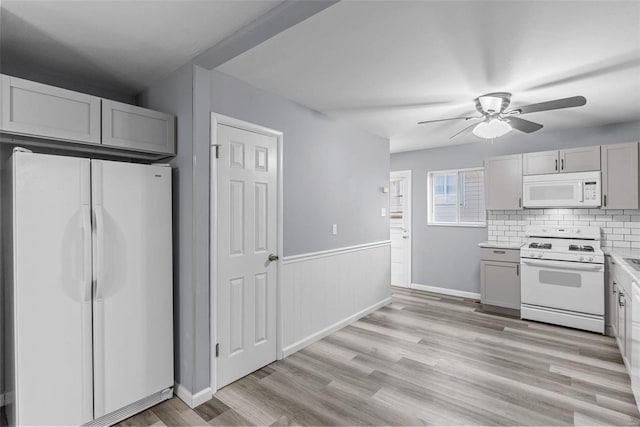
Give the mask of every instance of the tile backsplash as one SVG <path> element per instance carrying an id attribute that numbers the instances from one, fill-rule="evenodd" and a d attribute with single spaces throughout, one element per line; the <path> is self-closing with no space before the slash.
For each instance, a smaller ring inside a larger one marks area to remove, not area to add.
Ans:
<path id="1" fill-rule="evenodd" d="M 488 241 L 525 243 L 525 226 L 530 225 L 590 226 L 600 227 L 602 231 L 602 246 L 633 248 L 640 248 L 640 210 L 612 210 L 590 209 L 527 209 L 523 210 L 505 211 L 495 210 L 487 212 Z"/>

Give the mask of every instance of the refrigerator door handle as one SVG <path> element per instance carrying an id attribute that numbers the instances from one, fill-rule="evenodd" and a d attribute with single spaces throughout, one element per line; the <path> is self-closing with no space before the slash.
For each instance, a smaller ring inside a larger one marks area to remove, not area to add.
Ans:
<path id="1" fill-rule="evenodd" d="M 92 253 L 91 244 L 92 246 L 91 237 L 92 232 L 91 221 L 90 205 L 81 205 L 82 222 L 83 232 L 83 283 L 82 300 L 85 302 L 91 301 L 92 269 Z"/>
<path id="2" fill-rule="evenodd" d="M 104 281 L 104 247 L 105 249 L 104 240 L 104 213 L 102 205 L 96 205 L 95 208 L 96 230 L 96 246 L 95 261 L 96 265 L 94 294 L 96 300 L 102 300 L 102 285 L 101 281 Z"/>

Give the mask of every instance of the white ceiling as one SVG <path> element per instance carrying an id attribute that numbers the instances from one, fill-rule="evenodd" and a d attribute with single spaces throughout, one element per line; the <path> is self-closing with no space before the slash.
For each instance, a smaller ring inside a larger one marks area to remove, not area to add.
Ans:
<path id="1" fill-rule="evenodd" d="M 472 133 L 449 141 L 450 136 L 470 124 L 462 121 L 417 125 L 417 121 L 453 117 L 475 113 L 473 98 L 489 92 L 504 91 L 513 92 L 512 106 L 516 106 L 579 95 L 587 97 L 587 106 L 570 109 L 533 113 L 522 117 L 545 125 L 539 132 L 640 120 L 640 1 L 471 1 L 347 1 L 343 0 L 224 64 L 218 69 L 253 85 L 283 96 L 324 113 L 347 120 L 369 132 L 390 138 L 392 152 L 478 141 Z"/>
<path id="2" fill-rule="evenodd" d="M 151 83 L 165 76 L 282 2 L 277 0 L 151 1 L 62 1 L 58 0 L 38 1 L 10 1 L 2 0 L 0 31 L 3 62 L 11 61 L 62 73 L 69 73 L 75 78 L 100 82 L 120 92 L 135 94 Z"/>

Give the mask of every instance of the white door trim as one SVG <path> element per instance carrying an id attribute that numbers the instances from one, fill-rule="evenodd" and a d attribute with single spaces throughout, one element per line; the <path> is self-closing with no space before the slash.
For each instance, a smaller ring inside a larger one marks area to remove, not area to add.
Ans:
<path id="1" fill-rule="evenodd" d="M 407 288 L 412 288 L 412 170 L 402 170 L 398 171 L 390 171 L 390 178 L 407 178 L 407 187 L 406 191 L 407 195 L 405 209 L 405 213 L 407 220 L 406 222 L 408 231 L 408 242 L 407 261 L 408 267 L 407 284 Z"/>
<path id="2" fill-rule="evenodd" d="M 210 159 L 211 164 L 210 175 L 210 292 L 210 379 L 211 389 L 214 394 L 218 390 L 216 374 L 217 370 L 217 361 L 215 355 L 215 346 L 217 342 L 217 326 L 215 309 L 217 301 L 217 239 L 217 178 L 217 165 L 215 159 L 215 147 L 217 143 L 217 125 L 225 125 L 277 138 L 278 155 L 277 190 L 277 250 L 280 258 L 277 262 L 276 283 L 276 356 L 277 360 L 283 359 L 283 347 L 282 343 L 283 329 L 281 309 L 282 304 L 281 278 L 283 251 L 283 132 L 278 131 L 245 121 L 211 112 L 211 136 Z"/>

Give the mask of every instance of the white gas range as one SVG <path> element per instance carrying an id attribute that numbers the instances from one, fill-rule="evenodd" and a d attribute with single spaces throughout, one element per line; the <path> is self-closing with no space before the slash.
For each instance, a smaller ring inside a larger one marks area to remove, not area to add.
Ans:
<path id="1" fill-rule="evenodd" d="M 604 254 L 600 247 L 600 227 L 527 226 L 526 230 L 527 242 L 520 250 L 521 274 L 521 318 L 566 326 L 600 333 L 604 333 Z"/>

